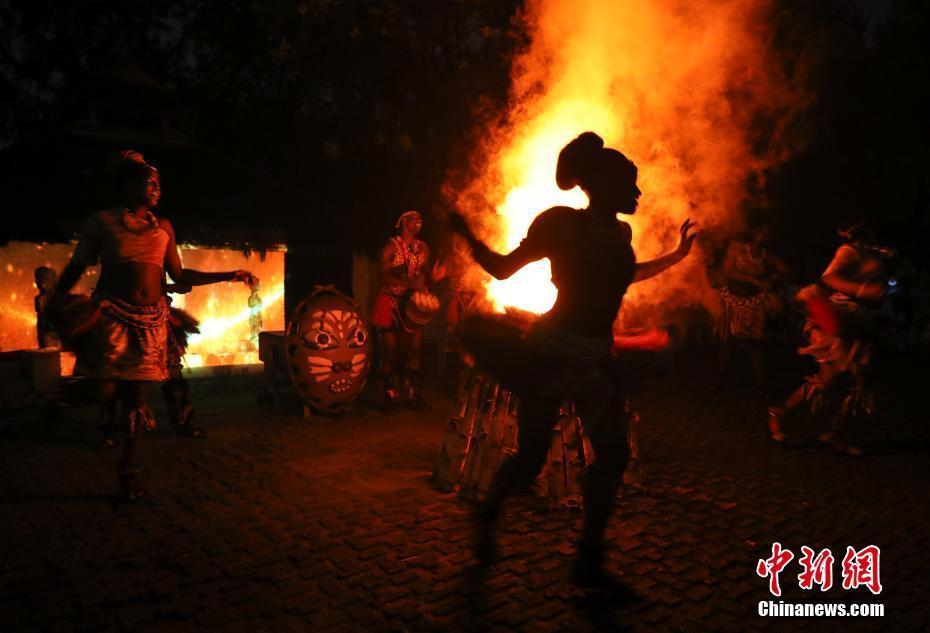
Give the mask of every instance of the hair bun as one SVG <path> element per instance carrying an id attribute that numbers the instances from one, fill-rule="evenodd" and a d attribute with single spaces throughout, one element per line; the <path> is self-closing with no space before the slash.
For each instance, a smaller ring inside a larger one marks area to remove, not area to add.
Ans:
<path id="1" fill-rule="evenodd" d="M 579 184 L 579 177 L 591 169 L 605 146 L 603 139 L 595 133 L 589 131 L 583 133 L 567 144 L 560 152 L 557 164 L 556 179 L 558 186 L 564 190 L 570 190 Z"/>
<path id="2" fill-rule="evenodd" d="M 119 156 L 122 161 L 130 163 L 143 164 L 147 164 L 145 159 L 143 155 L 139 152 L 131 149 L 127 149 L 120 152 Z"/>
<path id="3" fill-rule="evenodd" d="M 131 149 L 124 149 L 111 159 L 110 165 L 110 169 L 116 181 L 117 187 L 122 187 L 127 180 L 133 179 L 142 174 L 147 174 L 150 172 L 157 172 L 155 166 L 148 163 L 142 153 Z"/>

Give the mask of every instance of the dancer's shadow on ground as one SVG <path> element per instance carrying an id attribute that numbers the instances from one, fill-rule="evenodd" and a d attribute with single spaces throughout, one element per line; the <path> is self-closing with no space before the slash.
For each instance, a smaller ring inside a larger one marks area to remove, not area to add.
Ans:
<path id="1" fill-rule="evenodd" d="M 590 622 L 598 630 L 624 631 L 631 630 L 632 626 L 623 623 L 623 614 L 633 606 L 643 602 L 644 598 L 625 582 L 616 582 L 598 589 L 581 589 L 570 585 L 566 592 L 566 596 L 579 616 Z M 490 611 L 490 588 L 486 583 L 493 571 L 474 565 L 467 568 L 461 579 L 460 593 L 465 599 L 465 618 L 464 627 L 470 631 L 484 631 L 493 625 L 485 618 Z"/>
<path id="2" fill-rule="evenodd" d="M 618 581 L 609 587 L 596 590 L 580 590 L 572 599 L 573 606 L 578 615 L 591 623 L 598 630 L 625 631 L 633 629 L 632 625 L 623 623 L 624 614 L 628 613 L 630 609 L 644 600 L 630 585 Z"/>
<path id="3" fill-rule="evenodd" d="M 463 627 L 470 632 L 484 631 L 490 628 L 491 624 L 486 618 L 490 608 L 489 594 L 490 590 L 485 584 L 488 574 L 487 570 L 481 570 L 474 565 L 465 570 L 460 583 L 460 594 L 464 599 L 465 603 Z"/>

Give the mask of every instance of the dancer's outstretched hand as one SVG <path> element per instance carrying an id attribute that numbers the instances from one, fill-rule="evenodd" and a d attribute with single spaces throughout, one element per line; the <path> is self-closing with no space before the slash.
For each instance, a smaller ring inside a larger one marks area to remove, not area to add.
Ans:
<path id="1" fill-rule="evenodd" d="M 440 261 L 436 261 L 432 268 L 430 277 L 432 282 L 436 282 L 440 281 L 446 277 L 447 272 L 445 267 Z"/>
<path id="2" fill-rule="evenodd" d="M 697 224 L 689 219 L 688 217 L 681 226 L 680 231 L 680 239 L 677 252 L 682 258 L 688 255 L 694 241 L 698 235 L 697 231 L 692 233 L 691 231 Z"/>
<path id="3" fill-rule="evenodd" d="M 251 272 L 244 270 L 238 270 L 234 272 L 232 281 L 237 282 L 242 282 L 250 286 L 254 285 L 257 279 Z"/>

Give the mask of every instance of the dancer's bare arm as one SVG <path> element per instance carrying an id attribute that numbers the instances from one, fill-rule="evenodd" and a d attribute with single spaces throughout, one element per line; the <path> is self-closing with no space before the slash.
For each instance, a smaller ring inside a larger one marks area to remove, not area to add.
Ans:
<path id="1" fill-rule="evenodd" d="M 648 279 L 660 273 L 684 259 L 688 254 L 694 241 L 698 234 L 697 232 L 691 233 L 690 231 L 696 224 L 687 218 L 680 228 L 680 241 L 678 247 L 673 252 L 655 259 L 643 262 L 637 263 L 636 270 L 633 281 L 635 283 Z"/>
<path id="2" fill-rule="evenodd" d="M 878 302 L 885 293 L 885 285 L 884 280 L 880 279 L 869 280 L 863 283 L 853 278 L 853 271 L 857 271 L 859 266 L 858 256 L 852 246 L 842 246 L 837 252 L 821 279 L 824 284 L 835 290 L 860 300 L 868 302 Z"/>
<path id="3" fill-rule="evenodd" d="M 437 283 L 445 279 L 447 272 L 444 264 L 438 259 L 434 260 L 432 267 L 429 267 L 430 257 L 430 253 L 427 248 L 423 268 L 424 276 L 428 276 L 430 283 Z"/>
<path id="4" fill-rule="evenodd" d="M 222 272 L 205 272 L 192 269 L 184 268 L 181 262 L 173 227 L 167 219 L 161 218 L 159 222 L 160 226 L 168 234 L 169 238 L 164 265 L 167 273 L 174 282 L 183 286 L 195 286 L 206 285 L 226 281 L 240 281 L 250 284 L 254 281 L 254 277 L 249 271 L 241 270 Z"/>
<path id="5" fill-rule="evenodd" d="M 839 274 L 823 275 L 822 280 L 825 284 L 833 289 L 860 300 L 872 303 L 878 302 L 884 294 L 885 290 L 885 283 L 878 281 L 871 281 L 860 284 L 843 278 Z"/>
<path id="6" fill-rule="evenodd" d="M 491 249 L 473 234 L 463 217 L 453 212 L 450 216 L 450 225 L 453 231 L 462 236 L 470 245 L 474 259 L 483 269 L 497 279 L 501 280 L 506 279 L 531 262 L 539 260 L 542 256 L 524 245 L 519 246 L 508 254 L 500 254 Z"/>
<path id="7" fill-rule="evenodd" d="M 82 276 L 87 267 L 85 265 L 76 263 L 72 260 L 64 269 L 55 287 L 53 294 L 53 300 L 56 300 L 68 294 Z"/>
<path id="8" fill-rule="evenodd" d="M 89 264 L 96 263 L 99 253 L 99 235 L 96 222 L 96 216 L 92 216 L 82 225 L 77 244 L 72 254 L 71 259 L 62 272 L 53 292 L 53 301 L 57 301 L 63 298 L 70 292 L 80 279 Z"/>
<path id="9" fill-rule="evenodd" d="M 424 259 L 420 274 L 423 280 L 428 280 L 429 284 L 434 284 L 444 279 L 446 275 L 446 271 L 445 267 L 438 259 L 432 263 L 432 267 L 430 267 L 431 257 L 431 253 L 428 246 L 424 244 Z"/>

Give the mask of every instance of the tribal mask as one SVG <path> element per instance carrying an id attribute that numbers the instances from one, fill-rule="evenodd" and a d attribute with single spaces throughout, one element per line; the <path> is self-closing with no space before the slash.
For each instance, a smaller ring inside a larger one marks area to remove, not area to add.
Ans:
<path id="1" fill-rule="evenodd" d="M 288 364 L 295 389 L 308 406 L 319 412 L 336 413 L 344 411 L 361 392 L 366 381 L 370 363 L 370 346 L 367 324 L 350 298 L 330 287 L 318 288 L 298 305 L 287 328 L 287 346 Z"/>

